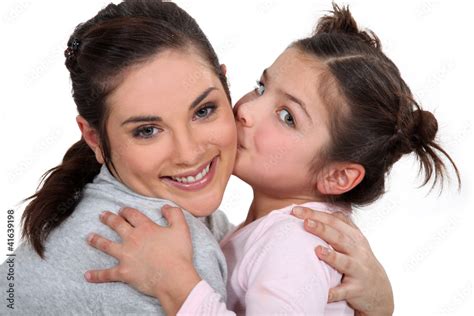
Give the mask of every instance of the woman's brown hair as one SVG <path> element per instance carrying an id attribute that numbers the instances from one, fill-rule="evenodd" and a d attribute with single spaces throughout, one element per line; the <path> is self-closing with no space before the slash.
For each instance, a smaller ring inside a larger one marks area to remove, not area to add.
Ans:
<path id="1" fill-rule="evenodd" d="M 111 157 L 111 152 L 105 127 L 108 115 L 106 101 L 111 92 L 119 85 L 125 71 L 131 67 L 144 62 L 166 49 L 190 50 L 200 56 L 209 66 L 219 78 L 230 101 L 230 95 L 225 75 L 222 73 L 218 59 L 209 41 L 194 19 L 174 3 L 155 0 L 126 0 L 118 5 L 110 4 L 99 12 L 96 16 L 84 23 L 78 25 L 67 43 L 68 47 L 65 52 L 66 59 L 65 64 L 70 73 L 72 84 L 72 93 L 78 112 L 98 133 L 105 165 L 114 169 Z M 40 256 L 44 258 L 44 244 L 49 234 L 70 216 L 81 199 L 82 190 L 86 184 L 92 182 L 102 166 L 97 161 L 94 153 L 82 138 L 65 153 L 61 164 L 47 171 L 42 177 L 39 188 L 35 194 L 25 199 L 31 201 L 26 207 L 22 217 L 22 238 L 26 238 Z"/>
<path id="2" fill-rule="evenodd" d="M 385 176 L 391 169 L 394 163 L 406 154 L 415 153 L 425 175 L 423 186 L 434 177 L 433 186 L 444 179 L 446 171 L 441 155 L 445 156 L 453 166 L 460 186 L 460 178 L 458 170 L 452 159 L 435 140 L 438 128 L 437 120 L 431 112 L 423 110 L 415 100 L 408 86 L 402 78 L 400 72 L 396 66 L 382 51 L 379 39 L 372 31 L 360 31 L 347 6 L 342 8 L 333 3 L 333 12 L 320 19 L 312 36 L 294 42 L 291 46 L 300 50 L 303 54 L 314 57 L 325 66 L 318 90 L 330 113 L 330 143 L 321 156 L 315 159 L 315 171 L 321 166 L 321 162 L 336 161 L 343 162 L 348 161 L 362 165 L 365 169 L 365 177 L 354 189 L 341 195 L 328 197 L 332 202 L 351 203 L 355 205 L 363 205 L 373 202 L 383 194 L 385 189 Z"/>

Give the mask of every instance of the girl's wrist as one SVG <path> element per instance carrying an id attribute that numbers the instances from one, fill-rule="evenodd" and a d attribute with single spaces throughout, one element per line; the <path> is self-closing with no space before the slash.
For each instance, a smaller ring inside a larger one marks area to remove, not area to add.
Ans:
<path id="1" fill-rule="evenodd" d="M 195 269 L 194 266 L 185 264 L 186 265 L 178 265 L 173 269 L 173 273 L 162 279 L 163 282 L 159 282 L 155 290 L 155 297 L 158 298 L 167 315 L 175 315 L 179 310 L 195 286 L 202 280 L 201 278 Z"/>
<path id="2" fill-rule="evenodd" d="M 355 316 L 392 316 L 393 314 L 394 309 L 392 308 L 386 308 L 383 310 L 379 310 L 377 311 L 373 310 L 369 312 L 367 312 L 355 311 Z"/>

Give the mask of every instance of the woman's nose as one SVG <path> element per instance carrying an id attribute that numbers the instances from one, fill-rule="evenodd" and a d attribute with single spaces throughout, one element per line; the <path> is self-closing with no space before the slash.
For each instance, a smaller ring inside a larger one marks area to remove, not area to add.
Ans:
<path id="1" fill-rule="evenodd" d="M 204 151 L 204 144 L 200 143 L 196 136 L 190 131 L 185 133 L 181 133 L 175 137 L 175 160 L 177 164 L 188 166 L 193 166 L 197 165 L 202 162 Z"/>

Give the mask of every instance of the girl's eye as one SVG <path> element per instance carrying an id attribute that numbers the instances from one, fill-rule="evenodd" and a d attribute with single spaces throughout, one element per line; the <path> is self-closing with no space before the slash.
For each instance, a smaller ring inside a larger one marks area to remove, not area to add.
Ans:
<path id="1" fill-rule="evenodd" d="M 260 96 L 264 94 L 265 90 L 265 85 L 259 80 L 256 81 L 257 84 L 255 88 L 256 93 Z"/>
<path id="2" fill-rule="evenodd" d="M 141 138 L 146 139 L 151 138 L 156 134 L 160 132 L 161 131 L 157 128 L 152 126 L 144 126 L 146 127 L 137 128 L 139 129 L 135 130 L 133 136 L 137 138 Z"/>
<path id="3" fill-rule="evenodd" d="M 210 103 L 203 107 L 199 109 L 195 112 L 195 117 L 198 119 L 203 119 L 207 118 L 212 115 L 215 111 L 217 107 L 215 104 Z"/>
<path id="4" fill-rule="evenodd" d="M 283 109 L 278 112 L 279 117 L 282 122 L 291 127 L 295 127 L 295 123 L 293 117 L 287 110 Z"/>

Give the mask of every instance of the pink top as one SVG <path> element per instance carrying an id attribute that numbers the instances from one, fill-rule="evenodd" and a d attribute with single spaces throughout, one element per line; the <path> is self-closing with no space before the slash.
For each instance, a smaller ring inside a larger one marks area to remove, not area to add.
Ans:
<path id="1" fill-rule="evenodd" d="M 303 221 L 289 214 L 295 204 L 282 209 L 276 210 L 242 228 L 229 233 L 220 243 L 227 261 L 229 276 L 227 284 L 227 305 L 222 301 L 221 297 L 203 280 L 194 287 L 179 311 L 177 315 L 233 315 L 237 314 L 258 315 L 265 314 L 354 315 L 354 311 L 343 301 L 327 304 L 329 289 L 339 285 L 342 275 L 324 262 L 318 259 L 314 252 L 316 245 L 329 246 L 326 242 L 304 230 Z M 317 210 L 329 212 L 342 209 L 322 203 L 310 202 L 301 205 Z"/>

